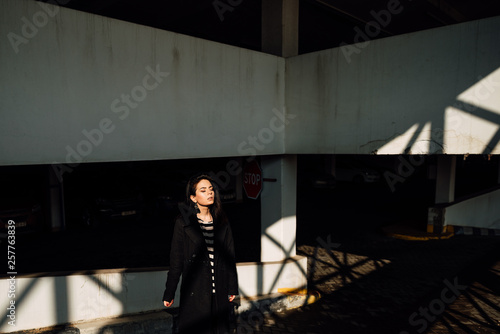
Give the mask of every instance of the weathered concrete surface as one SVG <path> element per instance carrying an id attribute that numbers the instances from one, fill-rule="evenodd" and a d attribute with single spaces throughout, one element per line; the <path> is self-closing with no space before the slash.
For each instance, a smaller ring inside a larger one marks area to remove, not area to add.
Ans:
<path id="1" fill-rule="evenodd" d="M 446 225 L 493 229 L 493 230 L 500 229 L 500 190 L 498 189 L 451 205 L 444 209 L 444 224 Z"/>
<path id="2" fill-rule="evenodd" d="M 493 18 L 371 41 L 364 43 L 316 52 L 287 59 L 286 86 L 286 104 L 290 113 L 296 115 L 300 122 L 290 122 L 286 135 L 286 153 L 355 154 L 433 154 L 500 153 L 498 130 L 500 123 L 500 49 L 500 17 Z"/>
<path id="3" fill-rule="evenodd" d="M 129 316 L 118 318 L 98 319 L 87 322 L 68 324 L 64 326 L 52 328 L 43 328 L 18 332 L 15 333 L 32 334 L 109 334 L 134 334 L 138 333 L 157 334 L 168 334 L 173 333 L 173 316 L 165 311 L 152 312 L 154 313 L 129 315 Z"/>
<path id="4" fill-rule="evenodd" d="M 15 277 L 15 298 L 6 299 L 2 305 L 5 309 L 4 315 L 8 315 L 8 308 L 11 300 L 15 302 L 15 326 L 9 325 L 9 317 L 3 317 L 0 321 L 0 331 L 6 333 L 60 325 L 70 323 L 92 322 L 96 319 L 112 319 L 123 316 L 157 311 L 163 308 L 161 299 L 168 270 L 131 271 L 124 269 L 112 269 L 66 274 L 48 273 Z M 240 295 L 246 297 L 274 294 L 280 289 L 301 289 L 307 287 L 307 257 L 297 256 L 286 260 L 260 263 L 237 263 L 239 281 Z M 9 278 L 0 279 L 0 291 L 9 291 L 11 284 Z M 174 299 L 174 308 L 179 305 L 180 284 Z M 45 306 L 40 308 L 41 303 Z"/>
<path id="5" fill-rule="evenodd" d="M 169 159 L 251 155 L 257 146 L 259 154 L 283 154 L 284 127 L 281 119 L 284 110 L 284 80 L 285 60 L 279 57 L 91 14 L 29 0 L 5 0 L 0 3 L 0 30 L 4 36 L 0 41 L 0 75 L 3 82 L 0 103 L 0 165 L 67 163 Z M 262 129 L 270 129 L 270 121 L 275 130 L 258 135 Z M 249 136 L 257 137 L 255 146 L 249 142 Z"/>
<path id="6" fill-rule="evenodd" d="M 4 83 L 0 101 L 0 165 L 68 163 L 74 166 L 82 162 L 123 161 L 298 153 L 357 154 L 444 153 L 448 154 L 499 153 L 497 132 L 500 122 L 500 18 L 491 18 L 292 57 L 287 59 L 112 19 L 28 0 L 5 0 L 1 2 L 0 30 L 7 36 L 0 41 L 0 74 Z"/>

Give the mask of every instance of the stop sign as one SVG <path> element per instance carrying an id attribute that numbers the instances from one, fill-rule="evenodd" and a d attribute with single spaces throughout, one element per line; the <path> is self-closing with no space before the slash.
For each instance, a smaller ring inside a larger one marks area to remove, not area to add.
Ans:
<path id="1" fill-rule="evenodd" d="M 247 163 L 244 169 L 243 173 L 243 186 L 247 197 L 253 199 L 257 199 L 262 189 L 262 173 L 261 169 L 256 160 L 254 160 L 248 163 Z"/>

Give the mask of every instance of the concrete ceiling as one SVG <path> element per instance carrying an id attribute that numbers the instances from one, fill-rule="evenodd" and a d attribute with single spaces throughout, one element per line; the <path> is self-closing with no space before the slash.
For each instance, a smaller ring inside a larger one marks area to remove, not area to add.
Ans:
<path id="1" fill-rule="evenodd" d="M 343 0 L 300 0 L 299 27 L 299 54 L 336 47 L 343 42 L 349 44 L 353 43 L 356 35 L 356 27 L 366 32 L 367 23 L 376 21 L 375 16 L 379 15 L 383 19 L 380 31 L 373 30 L 370 39 L 380 38 L 500 15 L 500 1 L 496 0 Z M 79 0 L 56 0 L 62 6 L 127 21 L 250 49 L 260 51 L 261 39 L 261 1 L 256 0 Z M 387 10 L 391 6 L 395 6 L 390 16 L 384 16 L 381 11 Z M 54 2 L 54 0 L 40 0 L 44 2 Z"/>

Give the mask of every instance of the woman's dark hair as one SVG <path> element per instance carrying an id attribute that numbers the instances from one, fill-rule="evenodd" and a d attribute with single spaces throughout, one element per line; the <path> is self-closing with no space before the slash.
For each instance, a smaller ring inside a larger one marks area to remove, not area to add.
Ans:
<path id="1" fill-rule="evenodd" d="M 212 178 L 205 174 L 201 174 L 192 177 L 188 182 L 186 188 L 186 204 L 194 210 L 194 203 L 190 197 L 192 196 L 196 196 L 196 187 L 200 181 L 205 180 L 209 181 L 213 187 L 214 195 L 214 202 L 209 208 L 211 214 L 215 221 L 221 221 L 225 219 L 225 215 L 222 209 L 219 193 L 218 187 Z"/>

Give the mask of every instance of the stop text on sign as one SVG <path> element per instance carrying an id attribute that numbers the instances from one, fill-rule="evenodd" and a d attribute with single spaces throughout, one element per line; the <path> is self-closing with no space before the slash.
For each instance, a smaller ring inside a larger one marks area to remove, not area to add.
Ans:
<path id="1" fill-rule="evenodd" d="M 253 199 L 257 199 L 262 189 L 262 171 L 258 163 L 254 160 L 246 165 L 243 172 L 243 187 L 248 198 Z"/>
<path id="2" fill-rule="evenodd" d="M 249 173 L 245 173 L 244 178 L 244 182 L 245 184 L 258 185 L 261 181 L 261 175 L 259 174 Z"/>

